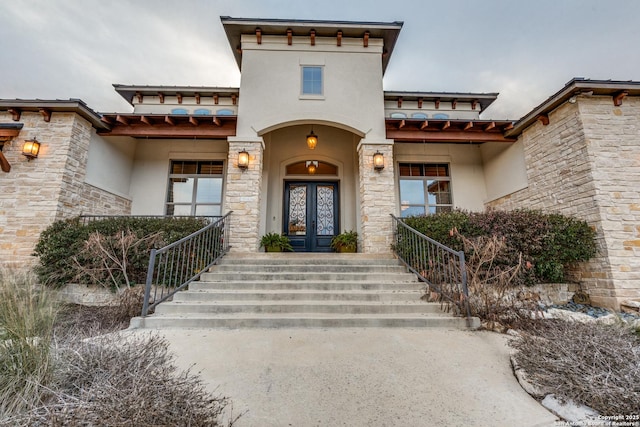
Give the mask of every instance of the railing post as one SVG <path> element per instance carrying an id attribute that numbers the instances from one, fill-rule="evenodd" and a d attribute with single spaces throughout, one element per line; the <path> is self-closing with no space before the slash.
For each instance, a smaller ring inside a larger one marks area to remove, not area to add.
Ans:
<path id="1" fill-rule="evenodd" d="M 155 268 L 156 248 L 151 249 L 150 258 L 147 275 L 145 288 L 145 292 L 142 312 L 140 316 L 145 317 L 148 313 L 149 303 L 152 283 L 153 279 L 153 275 Z"/>
<path id="2" fill-rule="evenodd" d="M 467 322 L 470 323 L 471 316 L 470 305 L 468 300 L 469 296 L 468 284 L 468 280 L 466 268 L 466 264 L 464 251 L 459 251 L 460 266 L 462 287 L 463 287 L 463 291 L 465 298 L 465 306 L 467 318 Z"/>

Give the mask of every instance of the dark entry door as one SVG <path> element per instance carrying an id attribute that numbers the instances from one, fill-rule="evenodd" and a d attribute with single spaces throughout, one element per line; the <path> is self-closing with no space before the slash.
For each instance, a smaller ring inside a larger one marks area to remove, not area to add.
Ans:
<path id="1" fill-rule="evenodd" d="M 339 216 L 338 201 L 338 182 L 306 182 L 292 181 L 285 183 L 284 218 L 284 230 L 289 237 L 294 250 L 298 252 L 331 252 L 330 241 L 339 228 L 338 220 Z"/>

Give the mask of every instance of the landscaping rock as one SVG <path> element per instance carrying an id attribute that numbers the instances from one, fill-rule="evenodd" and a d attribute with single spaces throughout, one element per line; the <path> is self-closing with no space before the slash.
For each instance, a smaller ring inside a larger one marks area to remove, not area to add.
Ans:
<path id="1" fill-rule="evenodd" d="M 573 423 L 577 423 L 574 425 L 592 425 L 588 422 L 594 422 L 594 420 L 598 420 L 599 413 L 591 408 L 586 406 L 577 404 L 569 399 L 563 403 L 553 394 L 548 394 L 541 402 L 542 405 L 550 411 L 567 421 Z"/>

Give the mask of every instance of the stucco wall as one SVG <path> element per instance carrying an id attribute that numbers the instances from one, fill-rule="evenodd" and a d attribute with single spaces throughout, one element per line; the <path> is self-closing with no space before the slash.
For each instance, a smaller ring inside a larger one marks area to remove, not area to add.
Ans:
<path id="1" fill-rule="evenodd" d="M 484 170 L 484 177 L 487 196 L 485 202 L 499 198 L 523 189 L 527 187 L 527 172 L 524 153 L 523 141 L 519 140 L 514 143 L 491 142 L 481 145 L 480 148 Z"/>
<path id="2" fill-rule="evenodd" d="M 341 124 L 362 136 L 368 131 L 368 138 L 385 139 L 382 79 L 382 40 L 370 39 L 368 48 L 363 47 L 362 40 L 343 39 L 340 47 L 336 46 L 335 38 L 316 38 L 316 46 L 311 46 L 308 37 L 294 37 L 292 46 L 287 45 L 286 37 L 262 36 L 262 44 L 258 45 L 255 36 L 243 35 L 242 40 L 242 69 L 237 136 L 256 136 L 256 133 L 284 123 L 309 122 L 319 123 L 326 122 Z M 324 95 L 316 98 L 301 96 L 301 65 L 316 65 L 324 67 Z"/>
<path id="3" fill-rule="evenodd" d="M 480 147 L 475 145 L 436 144 L 394 143 L 394 159 L 396 163 L 405 162 L 444 163 L 450 164 L 451 186 L 454 207 L 474 211 L 483 211 L 487 192 L 486 188 Z M 395 211 L 399 212 L 398 205 Z M 395 184 L 397 189 L 397 178 Z"/>
<path id="4" fill-rule="evenodd" d="M 133 201 L 131 210 L 133 215 L 165 215 L 165 208 L 170 164 L 170 160 L 227 160 L 228 144 L 226 140 L 155 140 L 139 140 L 136 147 L 131 178 L 130 194 Z M 225 205 L 222 212 L 226 211 Z"/>
<path id="5" fill-rule="evenodd" d="M 523 144 L 529 184 L 527 188 L 489 202 L 486 206 L 507 209 L 522 207 L 562 213 L 584 219 L 597 230 L 598 256 L 581 267 L 580 280 L 590 293 L 594 303 L 616 308 L 622 300 L 640 296 L 640 178 L 640 101 L 636 98 L 627 98 L 619 108 L 614 106 L 610 96 L 578 96 L 575 104 L 565 103 L 549 114 L 550 125 L 545 126 L 538 122 L 525 130 L 519 139 Z"/>
<path id="6" fill-rule="evenodd" d="M 87 165 L 87 169 L 85 181 L 95 187 L 101 188 L 107 191 L 127 197 L 129 194 L 133 162 L 136 146 L 136 139 L 124 137 L 113 137 L 105 138 L 97 135 L 94 129 L 91 135 L 90 145 L 88 154 Z"/>

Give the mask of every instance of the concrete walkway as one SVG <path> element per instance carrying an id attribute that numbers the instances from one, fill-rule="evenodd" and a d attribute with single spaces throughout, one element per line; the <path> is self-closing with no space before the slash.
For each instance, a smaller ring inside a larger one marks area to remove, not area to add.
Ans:
<path id="1" fill-rule="evenodd" d="M 234 414 L 246 412 L 235 426 L 488 426 L 553 426 L 556 418 L 520 388 L 511 370 L 506 336 L 488 332 L 474 332 L 433 328 L 412 329 L 402 328 L 347 328 L 321 329 L 299 328 L 292 329 L 166 329 L 158 332 L 167 338 L 181 368 L 194 367 L 216 393 L 232 398 Z M 149 333 L 149 331 L 135 331 L 131 333 Z"/>

